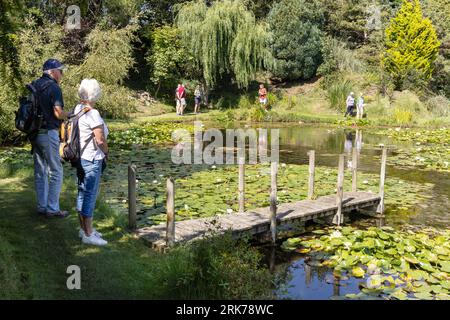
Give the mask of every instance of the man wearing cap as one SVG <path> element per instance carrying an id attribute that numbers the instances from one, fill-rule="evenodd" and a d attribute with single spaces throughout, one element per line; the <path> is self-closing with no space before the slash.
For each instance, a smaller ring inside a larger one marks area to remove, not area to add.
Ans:
<path id="1" fill-rule="evenodd" d="M 60 211 L 59 200 L 63 179 L 63 169 L 59 152 L 59 129 L 63 119 L 67 118 L 67 112 L 63 111 L 64 105 L 61 88 L 59 86 L 63 73 L 63 64 L 55 59 L 48 59 L 43 66 L 43 75 L 32 83 L 38 91 L 38 101 L 43 117 L 43 123 L 36 137 L 32 142 L 33 148 L 35 187 L 37 198 L 37 213 L 51 217 L 67 217 L 68 211 Z"/>

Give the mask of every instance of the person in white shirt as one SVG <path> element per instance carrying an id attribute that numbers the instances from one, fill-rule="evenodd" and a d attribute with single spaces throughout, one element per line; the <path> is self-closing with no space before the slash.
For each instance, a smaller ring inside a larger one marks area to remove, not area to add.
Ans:
<path id="1" fill-rule="evenodd" d="M 361 119 L 363 118 L 364 110 L 364 98 L 362 93 L 360 93 L 360 96 L 358 100 L 357 107 L 357 119 Z"/>
<path id="2" fill-rule="evenodd" d="M 81 83 L 78 92 L 80 99 L 80 103 L 75 107 L 74 114 L 85 112 L 78 120 L 80 139 L 81 161 L 81 165 L 78 169 L 78 191 L 76 208 L 79 214 L 80 226 L 79 234 L 83 243 L 101 246 L 106 245 L 107 241 L 102 238 L 102 234 L 96 231 L 92 226 L 93 216 L 96 200 L 98 194 L 101 175 L 106 165 L 106 160 L 108 156 L 108 146 L 107 141 L 108 129 L 98 110 L 95 107 L 96 101 L 101 97 L 101 89 L 96 79 L 84 79 Z"/>
<path id="3" fill-rule="evenodd" d="M 352 91 L 349 96 L 348 96 L 346 100 L 346 104 L 347 108 L 345 114 L 345 118 L 348 115 L 352 116 L 355 104 L 355 101 L 354 94 Z"/>

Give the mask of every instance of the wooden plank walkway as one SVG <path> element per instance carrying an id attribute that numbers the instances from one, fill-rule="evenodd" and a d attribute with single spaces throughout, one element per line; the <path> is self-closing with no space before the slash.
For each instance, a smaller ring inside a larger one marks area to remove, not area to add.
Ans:
<path id="1" fill-rule="evenodd" d="M 268 206 L 267 208 L 260 208 L 241 213 L 226 214 L 208 218 L 203 218 L 192 220 L 187 220 L 175 222 L 175 242 L 178 243 L 189 241 L 201 238 L 207 234 L 209 230 L 215 230 L 219 232 L 232 231 L 233 236 L 237 238 L 243 234 L 247 234 L 256 235 L 264 233 L 270 230 L 270 210 Z M 277 208 L 277 225 L 288 224 L 298 222 L 303 222 L 318 218 L 334 216 L 337 212 L 336 195 L 327 195 L 314 200 L 304 200 L 290 203 L 280 204 Z M 342 212 L 347 213 L 355 210 L 362 209 L 375 208 L 380 202 L 381 198 L 378 194 L 365 192 L 345 192 L 343 199 Z M 147 244 L 156 249 L 164 249 L 166 245 L 166 222 L 155 226 L 141 228 L 137 230 L 137 234 L 145 240 Z M 215 221 L 214 226 L 211 224 Z"/>

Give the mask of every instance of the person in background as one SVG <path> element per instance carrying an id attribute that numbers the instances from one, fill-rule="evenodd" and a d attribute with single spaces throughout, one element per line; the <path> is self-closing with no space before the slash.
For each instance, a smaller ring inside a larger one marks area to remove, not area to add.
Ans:
<path id="1" fill-rule="evenodd" d="M 361 92 L 357 103 L 357 119 L 361 119 L 363 118 L 364 110 L 364 98 L 362 93 Z"/>
<path id="2" fill-rule="evenodd" d="M 264 109 L 266 112 L 267 110 L 267 101 L 268 103 L 267 96 L 267 91 L 265 87 L 264 88 L 264 84 L 260 84 L 259 93 L 258 91 L 259 97 L 259 101 L 261 105 Z"/>
<path id="3" fill-rule="evenodd" d="M 177 90 L 176 91 L 177 115 L 183 115 L 184 110 L 186 106 L 186 92 L 185 88 L 183 84 L 178 84 Z"/>
<path id="4" fill-rule="evenodd" d="M 345 117 L 347 117 L 348 113 L 351 117 L 352 116 L 355 104 L 355 101 L 354 94 L 352 91 L 349 96 L 348 96 L 346 100 L 346 104 L 347 108 L 345 113 Z"/>
<path id="5" fill-rule="evenodd" d="M 194 93 L 194 97 L 195 103 L 194 112 L 195 114 L 199 113 L 200 107 L 202 100 L 202 94 L 201 90 L 200 85 L 197 85 L 195 90 Z"/>
<path id="6" fill-rule="evenodd" d="M 59 151 L 59 129 L 63 119 L 67 118 L 68 114 L 64 110 L 64 103 L 61 89 L 59 85 L 63 75 L 64 66 L 61 62 L 55 59 L 48 59 L 43 66 L 43 75 L 32 83 L 39 92 L 39 101 L 43 116 L 43 123 L 35 138 L 32 139 L 32 144 L 34 164 L 35 189 L 37 198 L 37 213 L 49 217 L 58 217 L 63 218 L 69 215 L 68 211 L 64 211 L 60 210 L 60 194 L 63 181 L 63 168 Z"/>
<path id="7" fill-rule="evenodd" d="M 101 95 L 101 89 L 96 79 L 84 79 L 81 83 L 78 92 L 80 98 L 80 102 L 74 110 L 74 114 L 81 112 L 85 107 L 89 110 L 79 118 L 78 122 L 79 126 L 81 158 L 81 166 L 77 168 L 78 183 L 78 192 L 76 204 L 76 208 L 79 214 L 80 227 L 79 235 L 83 243 L 99 246 L 103 246 L 108 243 L 102 238 L 102 234 L 96 231 L 92 225 L 94 211 L 100 183 L 101 176 L 106 166 L 106 160 L 109 152 L 107 141 L 108 129 L 98 110 L 94 107 Z"/>

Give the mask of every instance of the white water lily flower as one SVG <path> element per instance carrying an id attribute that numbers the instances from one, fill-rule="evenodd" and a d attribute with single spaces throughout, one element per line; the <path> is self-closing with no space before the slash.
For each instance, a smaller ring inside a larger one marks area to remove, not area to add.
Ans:
<path id="1" fill-rule="evenodd" d="M 340 231 L 336 230 L 334 232 L 330 234 L 330 238 L 337 238 L 342 237 L 342 233 Z"/>
<path id="2" fill-rule="evenodd" d="M 225 211 L 229 214 L 233 213 L 233 210 L 229 208 Z"/>
<path id="3" fill-rule="evenodd" d="M 210 167 L 213 169 L 216 169 L 216 166 L 214 165 Z"/>
<path id="4" fill-rule="evenodd" d="M 352 245 L 352 243 L 350 242 L 343 242 L 344 247 L 346 250 L 350 250 L 350 249 Z"/>
<path id="5" fill-rule="evenodd" d="M 216 182 L 220 182 L 218 183 L 222 182 L 222 179 L 218 178 L 217 177 Z"/>
<path id="6" fill-rule="evenodd" d="M 368 184 L 369 183 L 368 180 L 364 180 L 363 183 L 364 184 Z"/>
<path id="7" fill-rule="evenodd" d="M 282 162 L 281 167 L 286 167 L 286 165 L 287 164 L 283 163 Z"/>
<path id="8" fill-rule="evenodd" d="M 157 180 L 153 180 L 153 183 L 156 184 L 159 182 Z"/>
<path id="9" fill-rule="evenodd" d="M 395 131 L 399 132 L 401 129 L 402 128 L 396 128 Z"/>
<path id="10" fill-rule="evenodd" d="M 125 198 L 123 201 L 122 199 L 122 203 L 126 203 L 127 201 Z"/>

